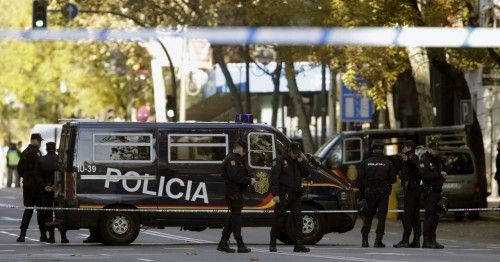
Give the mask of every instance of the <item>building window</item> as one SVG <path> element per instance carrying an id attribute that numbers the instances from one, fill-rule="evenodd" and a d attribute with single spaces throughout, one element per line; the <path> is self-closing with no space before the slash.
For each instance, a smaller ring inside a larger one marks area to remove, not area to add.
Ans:
<path id="1" fill-rule="evenodd" d="M 222 163 L 228 152 L 228 139 L 227 134 L 168 134 L 168 163 Z"/>
<path id="2" fill-rule="evenodd" d="M 248 133 L 249 157 L 249 166 L 255 168 L 267 169 L 271 169 L 273 160 L 276 156 L 274 141 L 274 135 L 269 133 Z"/>
<path id="3" fill-rule="evenodd" d="M 122 133 L 118 133 L 114 134 L 93 134 L 93 158 L 94 162 L 106 162 L 129 163 L 148 163 L 154 161 L 153 152 L 154 152 L 153 145 L 153 139 L 151 134 L 138 134 L 132 133 L 128 134 Z"/>

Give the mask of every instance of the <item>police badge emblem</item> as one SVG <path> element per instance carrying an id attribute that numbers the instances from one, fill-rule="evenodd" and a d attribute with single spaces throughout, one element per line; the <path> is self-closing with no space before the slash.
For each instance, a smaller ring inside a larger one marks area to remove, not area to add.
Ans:
<path id="1" fill-rule="evenodd" d="M 284 161 L 284 167 L 287 167 L 288 165 L 288 163 L 285 159 Z"/>
<path id="2" fill-rule="evenodd" d="M 232 166 L 235 166 L 236 164 L 234 160 L 231 160 L 230 162 Z"/>
<path id="3" fill-rule="evenodd" d="M 269 174 L 265 172 L 257 172 L 255 175 L 256 183 L 254 184 L 254 188 L 257 193 L 264 194 L 268 192 L 269 188 Z"/>

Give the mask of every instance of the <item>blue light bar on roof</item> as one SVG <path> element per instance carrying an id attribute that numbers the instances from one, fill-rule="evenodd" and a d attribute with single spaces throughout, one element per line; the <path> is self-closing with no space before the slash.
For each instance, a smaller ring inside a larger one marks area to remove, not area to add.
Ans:
<path id="1" fill-rule="evenodd" d="M 252 114 L 237 114 L 235 120 L 238 123 L 253 123 L 253 118 L 254 118 Z"/>

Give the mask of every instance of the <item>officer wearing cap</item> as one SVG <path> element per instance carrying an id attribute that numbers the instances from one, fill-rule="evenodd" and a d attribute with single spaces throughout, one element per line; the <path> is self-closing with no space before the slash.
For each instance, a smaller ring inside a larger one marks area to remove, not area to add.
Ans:
<path id="1" fill-rule="evenodd" d="M 303 245 L 302 232 L 301 196 L 303 192 L 302 187 L 302 178 L 309 176 L 309 166 L 304 156 L 301 151 L 301 147 L 299 143 L 293 142 L 289 146 L 287 152 L 282 155 L 277 157 L 273 162 L 273 166 L 271 170 L 271 192 L 275 203 L 276 203 L 274 212 L 275 218 L 270 234 L 270 245 L 269 250 L 272 252 L 277 252 L 276 244 L 277 238 L 283 228 L 286 216 L 286 212 L 290 209 L 296 234 L 294 252 L 308 252 L 311 250 Z"/>
<path id="2" fill-rule="evenodd" d="M 415 152 L 415 145 L 413 141 L 409 140 L 404 143 L 401 156 L 402 164 L 400 176 L 402 182 L 404 193 L 404 211 L 402 220 L 404 229 L 403 238 L 399 243 L 392 246 L 396 248 L 406 248 L 410 247 L 415 248 L 420 248 L 420 244 L 421 228 L 419 215 L 420 203 L 420 187 L 421 179 L 419 171 L 419 159 Z M 412 231 L 413 228 L 413 240 L 411 244 L 408 242 Z"/>
<path id="3" fill-rule="evenodd" d="M 427 144 L 428 149 L 427 152 L 422 155 L 419 166 L 423 184 L 423 191 L 425 202 L 425 216 L 423 228 L 424 241 L 422 247 L 427 248 L 442 249 L 444 246 L 436 242 L 436 230 L 439 222 L 438 207 L 438 203 L 441 198 L 442 188 L 443 184 L 447 177 L 447 173 L 443 171 L 443 165 L 442 158 L 440 154 L 439 145 L 438 141 L 432 141 Z"/>
<path id="4" fill-rule="evenodd" d="M 362 247 L 369 247 L 368 241 L 368 237 L 371 227 L 372 221 L 376 213 L 378 222 L 376 232 L 376 239 L 373 247 L 381 248 L 385 247 L 382 241 L 385 229 L 385 221 L 387 213 L 389 197 L 391 190 L 392 184 L 396 182 L 396 177 L 393 165 L 383 154 L 384 144 L 376 140 L 372 145 L 372 155 L 361 163 L 359 167 L 358 187 L 360 191 L 360 199 L 366 199 L 368 206 L 368 210 L 364 217 L 362 231 Z"/>
<path id="5" fill-rule="evenodd" d="M 21 153 L 21 157 L 18 166 L 18 173 L 23 180 L 23 198 L 24 206 L 27 207 L 41 206 L 42 202 L 41 194 L 42 190 L 41 188 L 42 180 L 41 176 L 38 171 L 38 165 L 41 154 L 39 150 L 41 144 L 42 138 L 40 134 L 35 133 L 31 135 L 30 145 Z M 33 213 L 33 209 L 25 209 L 24 211 L 20 228 L 21 230 L 19 237 L 17 238 L 17 242 L 24 242 L 27 230 Z M 47 241 L 46 230 L 43 218 L 43 214 L 37 212 L 37 219 L 41 236 L 40 237 L 40 241 Z"/>
<path id="6" fill-rule="evenodd" d="M 40 173 L 42 177 L 42 185 L 43 189 L 42 194 L 42 203 L 44 207 L 53 207 L 54 199 L 54 194 L 53 190 L 55 173 L 58 168 L 58 156 L 56 153 L 56 144 L 53 142 L 46 142 L 46 148 L 47 154 L 41 157 L 38 165 Z M 43 214 L 45 224 L 53 222 L 53 210 L 45 210 L 38 213 Z M 48 229 L 49 233 L 49 237 L 48 242 L 55 243 L 54 230 L 54 226 L 49 226 Z M 66 230 L 60 228 L 61 238 L 61 243 L 67 243 L 69 242 L 66 236 Z"/>
<path id="7" fill-rule="evenodd" d="M 247 151 L 247 144 L 241 139 L 234 143 L 233 151 L 227 155 L 222 164 L 222 176 L 225 182 L 226 200 L 230 211 L 227 222 L 223 229 L 221 239 L 217 248 L 217 250 L 230 253 L 236 252 L 235 250 L 229 247 L 229 240 L 231 233 L 232 233 L 237 243 L 237 249 L 238 253 L 246 253 L 251 252 L 251 249 L 247 248 L 244 243 L 241 235 L 243 199 L 243 193 L 248 186 L 255 183 L 257 181 L 249 176 L 245 163 L 246 163 L 245 158 Z"/>

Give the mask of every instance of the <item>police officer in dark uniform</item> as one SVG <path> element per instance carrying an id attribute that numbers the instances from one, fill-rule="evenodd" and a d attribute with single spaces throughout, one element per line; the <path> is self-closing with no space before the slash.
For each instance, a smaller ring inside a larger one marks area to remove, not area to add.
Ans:
<path id="1" fill-rule="evenodd" d="M 230 211 L 227 222 L 223 229 L 221 239 L 217 248 L 217 250 L 230 253 L 236 252 L 235 250 L 229 247 L 229 239 L 232 232 L 237 244 L 237 249 L 238 253 L 246 253 L 251 252 L 251 249 L 247 248 L 244 243 L 241 234 L 243 201 L 243 194 L 248 186 L 255 183 L 255 179 L 249 176 L 245 163 L 246 163 L 245 158 L 247 151 L 247 144 L 242 140 L 238 140 L 235 144 L 233 151 L 228 154 L 224 160 L 222 166 L 222 176 L 225 182 L 226 200 Z"/>
<path id="2" fill-rule="evenodd" d="M 41 187 L 42 183 L 42 178 L 38 171 L 38 165 L 41 154 L 39 150 L 41 144 L 42 138 L 40 134 L 35 133 L 31 135 L 30 145 L 21 153 L 21 157 L 18 166 L 18 173 L 23 179 L 23 201 L 25 207 L 32 207 L 36 206 L 40 207 L 42 204 L 42 195 L 41 197 L 42 189 Z M 20 228 L 21 230 L 19 237 L 17 238 L 17 242 L 24 242 L 25 240 L 26 232 L 29 226 L 30 221 L 33 214 L 33 209 L 25 209 L 24 211 Z M 37 219 L 41 236 L 40 237 L 40 241 L 47 242 L 46 229 L 42 213 L 37 213 Z"/>
<path id="3" fill-rule="evenodd" d="M 388 203 L 391 190 L 392 184 L 396 182 L 396 177 L 393 165 L 383 154 L 384 143 L 376 141 L 372 144 L 372 155 L 363 161 L 359 168 L 358 185 L 361 199 L 365 199 L 368 205 L 368 209 L 364 217 L 362 231 L 362 247 L 369 247 L 368 241 L 368 237 L 371 227 L 372 221 L 376 213 L 378 222 L 376 232 L 377 236 L 373 247 L 381 248 L 385 247 L 382 241 L 385 229 L 385 221 L 388 209 Z"/>
<path id="4" fill-rule="evenodd" d="M 439 222 L 438 207 L 438 203 L 441 198 L 442 188 L 443 184 L 447 177 L 447 173 L 443 171 L 443 164 L 439 149 L 439 145 L 437 141 L 432 141 L 427 145 L 428 151 L 421 156 L 420 163 L 420 171 L 423 182 L 423 191 L 425 202 L 425 218 L 423 228 L 424 239 L 422 247 L 427 248 L 442 249 L 444 246 L 436 242 L 436 230 Z"/>
<path id="5" fill-rule="evenodd" d="M 404 229 L 402 241 L 394 245 L 395 248 L 406 248 L 410 247 L 415 248 L 420 248 L 421 225 L 419 216 L 420 204 L 420 193 L 421 189 L 420 187 L 421 179 L 419 171 L 419 159 L 415 152 L 415 145 L 413 141 L 409 140 L 404 143 L 401 156 L 402 160 L 401 174 L 400 176 L 404 191 L 404 211 L 402 220 Z M 412 243 L 410 245 L 409 240 L 412 230 L 414 235 Z"/>
<path id="6" fill-rule="evenodd" d="M 311 250 L 303 245 L 302 232 L 303 223 L 301 211 L 302 179 L 309 175 L 309 166 L 304 156 L 301 151 L 300 143 L 292 142 L 289 147 L 286 153 L 278 157 L 274 160 L 271 172 L 271 191 L 273 199 L 276 204 L 274 212 L 275 216 L 274 222 L 270 234 L 270 245 L 269 250 L 272 252 L 277 252 L 276 244 L 277 238 L 283 227 L 285 222 L 287 209 L 291 211 L 296 234 L 294 252 L 308 252 Z"/>
<path id="7" fill-rule="evenodd" d="M 53 142 L 46 142 L 46 148 L 47 154 L 41 157 L 39 163 L 39 170 L 42 177 L 42 184 L 43 188 L 42 197 L 42 205 L 45 207 L 53 207 L 54 199 L 54 194 L 53 190 L 55 173 L 58 168 L 58 161 L 59 159 L 56 153 L 56 144 Z M 47 224 L 53 222 L 53 210 L 45 210 L 43 211 L 39 211 L 39 213 L 43 214 L 45 224 L 47 228 L 49 232 L 49 237 L 48 242 L 55 243 L 54 226 L 47 226 Z M 66 230 L 59 228 L 61 236 L 61 243 L 70 243 L 66 236 Z"/>

